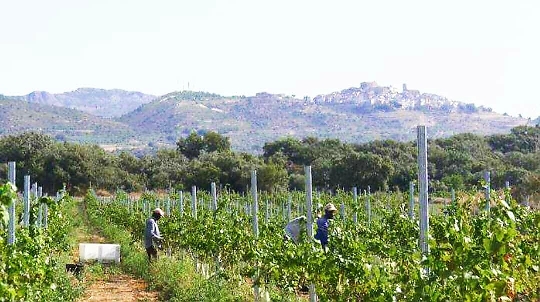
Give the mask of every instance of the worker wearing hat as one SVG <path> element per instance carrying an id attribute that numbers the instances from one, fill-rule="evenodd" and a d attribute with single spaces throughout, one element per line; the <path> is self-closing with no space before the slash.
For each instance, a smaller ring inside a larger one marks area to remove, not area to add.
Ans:
<path id="1" fill-rule="evenodd" d="M 153 209 L 152 215 L 146 222 L 145 234 L 144 238 L 145 242 L 145 248 L 148 255 L 149 262 L 153 258 L 157 259 L 157 253 L 156 244 L 160 247 L 160 241 L 164 238 L 160 234 L 157 222 L 160 218 L 164 216 L 164 212 L 159 208 Z"/>
<path id="2" fill-rule="evenodd" d="M 330 219 L 333 219 L 336 213 L 337 213 L 337 209 L 332 203 L 328 203 L 324 208 L 325 213 L 323 217 L 318 218 L 317 223 L 317 231 L 315 237 L 315 239 L 319 240 L 325 252 L 327 247 L 328 241 L 328 228 L 330 223 Z"/>

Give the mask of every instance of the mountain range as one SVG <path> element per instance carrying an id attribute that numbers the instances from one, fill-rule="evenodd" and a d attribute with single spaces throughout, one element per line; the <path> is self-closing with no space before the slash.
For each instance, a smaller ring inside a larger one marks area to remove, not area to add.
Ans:
<path id="1" fill-rule="evenodd" d="M 133 92 L 116 89 L 111 90 L 88 88 L 80 88 L 74 91 L 57 94 L 53 94 L 43 91 L 35 91 L 25 96 L 19 97 L 15 97 L 16 99 L 25 100 L 30 103 L 34 103 L 44 105 L 49 105 L 79 110 L 97 116 L 111 118 L 118 117 L 135 109 L 141 105 L 149 102 L 156 98 L 156 96 L 144 94 L 139 92 Z"/>
<path id="2" fill-rule="evenodd" d="M 350 142 L 364 142 L 377 139 L 414 140 L 416 125 L 427 124 L 429 137 L 442 137 L 464 132 L 483 134 L 506 133 L 515 126 L 540 122 L 540 118 L 535 121 L 493 112 L 490 108 L 454 101 L 438 95 L 407 89 L 406 85 L 399 91 L 395 87 L 381 86 L 374 82 L 365 82 L 356 87 L 314 97 L 297 98 L 292 96 L 262 92 L 252 96 L 225 96 L 204 92 L 184 91 L 171 93 L 158 97 L 137 92 L 84 88 L 60 94 L 37 91 L 24 96 L 0 96 L 0 136 L 33 130 L 49 134 L 59 140 L 97 143 L 109 150 L 128 149 L 145 150 L 162 146 L 173 146 L 177 140 L 193 131 L 202 134 L 207 131 L 215 131 L 230 138 L 234 149 L 256 153 L 261 152 L 264 143 L 286 136 L 301 138 L 309 136 L 321 138 L 336 138 Z"/>

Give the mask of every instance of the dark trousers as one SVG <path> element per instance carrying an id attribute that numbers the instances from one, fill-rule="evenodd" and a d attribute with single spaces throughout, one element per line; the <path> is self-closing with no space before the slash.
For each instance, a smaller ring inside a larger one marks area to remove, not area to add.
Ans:
<path id="1" fill-rule="evenodd" d="M 328 243 L 321 243 L 322 248 L 324 252 L 327 252 L 328 250 Z"/>
<path id="2" fill-rule="evenodd" d="M 153 246 L 149 246 L 151 247 L 146 248 L 146 250 L 148 257 L 148 259 L 151 263 L 152 259 L 152 258 L 157 259 L 158 257 L 157 251 L 155 247 Z"/>

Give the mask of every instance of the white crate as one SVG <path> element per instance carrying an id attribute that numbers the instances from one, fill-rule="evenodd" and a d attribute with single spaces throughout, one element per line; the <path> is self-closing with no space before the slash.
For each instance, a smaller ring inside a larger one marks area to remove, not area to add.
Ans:
<path id="1" fill-rule="evenodd" d="M 84 262 L 92 260 L 96 260 L 103 263 L 113 262 L 120 263 L 120 244 L 108 244 L 86 243 L 79 243 L 79 261 Z"/>

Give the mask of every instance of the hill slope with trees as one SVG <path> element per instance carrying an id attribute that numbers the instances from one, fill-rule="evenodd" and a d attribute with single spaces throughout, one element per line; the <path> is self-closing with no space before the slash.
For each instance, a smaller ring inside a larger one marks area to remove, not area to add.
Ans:
<path id="1" fill-rule="evenodd" d="M 44 133 L 50 135 L 59 141 L 66 141 L 87 142 L 103 144 L 113 143 L 119 140 L 127 140 L 135 136 L 135 132 L 127 125 L 68 108 L 55 106 L 36 104 L 21 100 L 4 99 L 0 95 L 0 136 L 20 134 L 29 131 L 34 131 Z"/>
<path id="2" fill-rule="evenodd" d="M 235 150 L 251 152 L 259 152 L 264 143 L 288 136 L 299 138 L 313 136 L 322 139 L 338 137 L 344 141 L 352 143 L 363 143 L 368 141 L 389 139 L 401 141 L 413 140 L 415 136 L 414 130 L 417 124 L 425 124 L 430 128 L 430 137 L 445 137 L 460 133 L 473 133 L 483 135 L 508 132 L 511 128 L 528 123 L 526 119 L 495 113 L 490 109 L 452 101 L 435 95 L 409 91 L 398 93 L 389 88 L 371 83 L 363 88 L 352 88 L 327 95 L 300 99 L 290 96 L 262 93 L 247 97 L 227 97 L 201 92 L 191 92 L 187 91 L 167 94 L 118 119 L 145 134 L 158 133 L 163 143 L 173 143 L 177 137 L 185 137 L 193 131 L 202 134 L 208 131 L 213 131 L 229 137 Z"/>
<path id="3" fill-rule="evenodd" d="M 94 142 L 111 150 L 137 150 L 141 154 L 152 152 L 161 147 L 174 147 L 178 138 L 185 138 L 193 131 L 201 135 L 213 131 L 229 138 L 234 150 L 259 154 L 265 143 L 287 137 L 299 139 L 306 137 L 316 137 L 321 140 L 339 137 L 342 141 L 350 143 L 364 143 L 375 140 L 409 141 L 415 139 L 415 127 L 419 124 L 428 125 L 431 138 L 440 138 L 462 133 L 472 133 L 480 135 L 507 133 L 514 127 L 522 125 L 535 125 L 530 120 L 493 112 L 490 108 L 454 101 L 438 95 L 411 90 L 404 87 L 403 91 L 371 82 L 339 91 L 310 98 L 258 92 L 255 96 L 222 96 L 210 93 L 189 91 L 175 92 L 157 98 L 137 92 L 84 88 L 61 94 L 52 94 L 45 92 L 36 92 L 20 97 L 8 97 L 0 95 L 0 117 L 6 126 L 0 129 L 0 135 L 15 134 L 36 130 L 72 142 Z"/>

